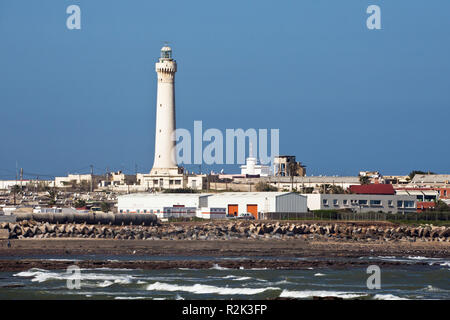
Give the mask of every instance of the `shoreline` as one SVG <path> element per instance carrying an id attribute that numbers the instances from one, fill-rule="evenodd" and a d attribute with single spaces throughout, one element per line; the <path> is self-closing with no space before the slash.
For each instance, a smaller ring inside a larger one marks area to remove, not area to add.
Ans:
<path id="1" fill-rule="evenodd" d="M 292 239 L 288 240 L 224 240 L 220 241 L 202 240 L 125 240 L 95 239 L 66 239 L 32 239 L 10 240 L 11 248 L 7 247 L 5 240 L 0 241 L 0 271 L 24 271 L 32 268 L 53 269 L 64 269 L 73 264 L 77 264 L 82 268 L 96 268 L 165 269 L 187 268 L 194 269 L 209 269 L 217 265 L 224 268 L 237 269 L 242 267 L 246 269 L 256 268 L 295 269 L 330 267 L 334 268 L 359 267 L 366 267 L 373 262 L 356 259 L 364 257 L 381 257 L 379 256 L 441 258 L 448 259 L 450 255 L 450 244 L 446 242 L 372 242 L 340 242 Z M 404 262 L 376 260 L 377 265 L 396 267 L 410 265 Z M 429 264 L 415 260 L 414 265 Z M 96 259 L 95 255 L 109 256 L 106 258 Z M 168 260 L 161 260 L 157 257 L 172 257 Z M 191 259 L 189 258 L 203 257 L 208 259 Z M 81 256 L 82 260 L 72 261 Z M 114 257 L 120 257 L 121 261 L 115 260 Z M 144 260 L 150 256 L 153 260 Z M 56 260 L 48 259 L 57 256 Z M 225 257 L 233 259 L 221 259 Z"/>

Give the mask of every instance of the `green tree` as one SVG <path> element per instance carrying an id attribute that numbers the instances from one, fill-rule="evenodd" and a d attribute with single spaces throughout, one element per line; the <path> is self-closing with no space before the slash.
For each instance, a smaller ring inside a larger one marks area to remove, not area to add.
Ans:
<path id="1" fill-rule="evenodd" d="M 86 206 L 86 201 L 82 200 L 83 199 L 79 199 L 74 202 L 74 207 L 77 208 L 81 208 Z"/>
<path id="2" fill-rule="evenodd" d="M 111 204 L 107 202 L 105 202 L 105 201 L 101 203 L 100 208 L 101 206 L 101 211 L 105 212 L 109 212 L 111 207 Z"/>
<path id="3" fill-rule="evenodd" d="M 427 172 L 422 171 L 418 170 L 414 170 L 409 173 L 409 178 L 412 180 L 416 174 L 424 174 L 428 175 L 430 174 L 434 174 L 434 173 L 429 171 Z"/>
<path id="4" fill-rule="evenodd" d="M 359 176 L 359 180 L 361 185 L 371 184 L 370 183 L 370 177 L 366 176 Z"/>

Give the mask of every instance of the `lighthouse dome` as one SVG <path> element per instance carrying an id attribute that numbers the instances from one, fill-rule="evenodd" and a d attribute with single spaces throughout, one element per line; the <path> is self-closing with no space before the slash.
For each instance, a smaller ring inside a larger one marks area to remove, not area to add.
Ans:
<path id="1" fill-rule="evenodd" d="M 161 50 L 161 58 L 164 59 L 172 59 L 172 51 L 171 47 L 170 47 L 166 45 L 167 46 L 162 47 Z"/>

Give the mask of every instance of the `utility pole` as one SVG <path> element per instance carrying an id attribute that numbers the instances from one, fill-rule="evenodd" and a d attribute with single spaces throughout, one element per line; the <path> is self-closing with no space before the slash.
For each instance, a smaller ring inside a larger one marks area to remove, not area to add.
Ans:
<path id="1" fill-rule="evenodd" d="M 91 169 L 91 176 L 90 183 L 91 181 L 90 187 L 90 191 L 93 192 L 93 187 L 94 171 L 94 166 L 92 165 L 90 165 Z"/>

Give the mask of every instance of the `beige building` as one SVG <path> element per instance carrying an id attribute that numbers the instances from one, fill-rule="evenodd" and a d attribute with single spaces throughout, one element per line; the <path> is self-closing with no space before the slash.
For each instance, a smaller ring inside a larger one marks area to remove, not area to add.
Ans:
<path id="1" fill-rule="evenodd" d="M 274 159 L 274 176 L 278 177 L 295 176 L 306 176 L 306 167 L 301 164 L 301 162 L 296 162 L 296 156 L 275 156 Z"/>

